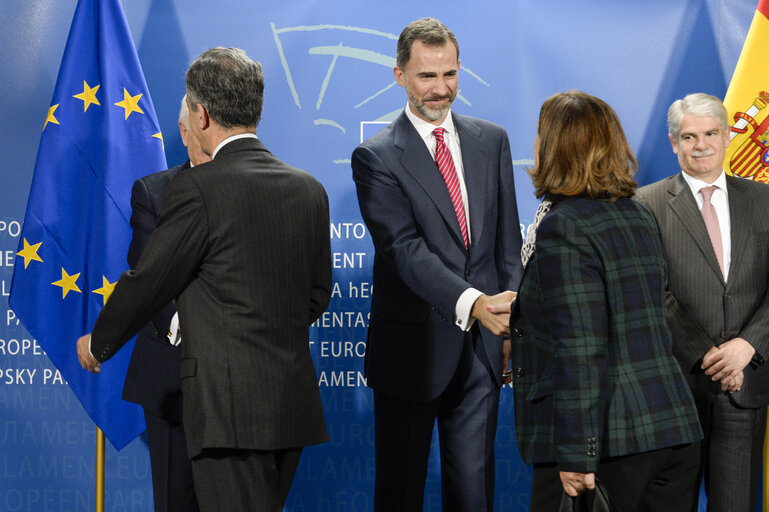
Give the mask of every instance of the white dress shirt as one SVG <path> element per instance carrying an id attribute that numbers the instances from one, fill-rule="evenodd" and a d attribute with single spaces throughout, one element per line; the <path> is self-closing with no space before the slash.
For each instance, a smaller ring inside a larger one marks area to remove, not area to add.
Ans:
<path id="1" fill-rule="evenodd" d="M 724 273 L 724 281 L 727 281 L 729 273 L 731 258 L 731 242 L 730 215 L 725 171 L 723 171 L 713 183 L 707 183 L 689 175 L 682 171 L 683 177 L 691 190 L 700 211 L 702 210 L 704 200 L 699 190 L 705 187 L 716 186 L 717 188 L 713 193 L 711 199 L 711 203 L 715 208 L 718 219 L 722 242 L 723 251 Z"/>
<path id="2" fill-rule="evenodd" d="M 231 136 L 225 139 L 219 143 L 211 155 L 212 159 L 214 159 L 219 150 L 224 146 L 230 142 L 243 138 L 250 138 L 259 139 L 255 133 L 242 133 L 235 135 Z"/>
<path id="3" fill-rule="evenodd" d="M 450 110 L 442 123 L 438 126 L 428 122 L 416 116 L 407 104 L 405 111 L 408 118 L 424 142 L 431 155 L 435 160 L 436 140 L 432 132 L 439 127 L 444 128 L 444 142 L 452 157 L 460 186 L 467 228 L 468 240 L 471 244 L 471 236 L 468 195 L 464 177 L 464 170 L 459 137 L 455 128 Z M 475 320 L 470 315 L 475 302 L 482 292 L 470 287 L 460 295 L 455 306 L 455 324 L 466 332 L 471 328 Z"/>

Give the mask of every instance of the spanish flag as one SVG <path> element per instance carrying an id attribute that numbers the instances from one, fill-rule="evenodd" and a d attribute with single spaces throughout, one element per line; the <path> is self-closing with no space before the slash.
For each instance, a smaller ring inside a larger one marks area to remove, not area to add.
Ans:
<path id="1" fill-rule="evenodd" d="M 769 0 L 759 0 L 758 5 L 725 98 L 724 103 L 732 123 L 731 132 L 731 142 L 726 151 L 724 166 L 726 173 L 769 184 L 769 68 L 766 64 L 766 55 L 769 50 Z M 764 444 L 763 511 L 769 512 L 769 431 L 766 432 Z"/>
<path id="2" fill-rule="evenodd" d="M 724 167 L 729 174 L 762 182 L 769 183 L 769 107 L 769 67 L 766 63 L 766 56 L 769 49 L 769 0 L 760 0 L 724 101 L 732 123 L 731 132 L 731 141 L 726 153 Z"/>

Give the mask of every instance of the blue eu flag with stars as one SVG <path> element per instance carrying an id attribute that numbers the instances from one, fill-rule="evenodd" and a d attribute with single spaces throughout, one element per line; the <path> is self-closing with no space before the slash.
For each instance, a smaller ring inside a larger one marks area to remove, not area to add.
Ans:
<path id="1" fill-rule="evenodd" d="M 19 319 L 46 352 L 91 417 L 118 450 L 144 431 L 141 407 L 121 400 L 123 382 L 133 346 L 131 342 L 94 375 L 79 366 L 76 351 L 76 339 L 91 330 L 121 273 L 127 269 L 126 257 L 131 237 L 130 218 L 130 195 L 134 180 L 166 168 L 162 136 L 120 0 L 79 0 L 67 41 L 53 97 L 44 122 L 11 288 L 10 304 Z"/>

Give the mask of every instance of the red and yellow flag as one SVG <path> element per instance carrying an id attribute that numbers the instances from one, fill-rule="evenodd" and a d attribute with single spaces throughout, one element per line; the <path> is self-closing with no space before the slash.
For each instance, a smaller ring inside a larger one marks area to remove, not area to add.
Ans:
<path id="1" fill-rule="evenodd" d="M 724 167 L 729 174 L 762 182 L 769 183 L 769 67 L 766 63 L 769 50 L 769 0 L 760 0 L 726 95 L 724 102 L 732 124 L 731 133 L 731 141 L 726 153 Z"/>
<path id="2" fill-rule="evenodd" d="M 769 67 L 766 63 L 766 56 L 769 51 L 769 0 L 759 0 L 755 13 L 724 101 L 731 123 L 731 142 L 726 152 L 724 166 L 727 173 L 761 182 L 769 183 Z M 769 512 L 769 427 L 764 440 L 763 512 Z"/>

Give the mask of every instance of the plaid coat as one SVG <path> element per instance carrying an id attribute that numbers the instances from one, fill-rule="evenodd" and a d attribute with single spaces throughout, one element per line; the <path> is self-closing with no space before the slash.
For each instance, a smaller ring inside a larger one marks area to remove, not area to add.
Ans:
<path id="1" fill-rule="evenodd" d="M 561 471 L 596 472 L 601 458 L 633 454 L 700 440 L 702 436 L 693 399 L 671 351 L 671 335 L 664 319 L 666 265 L 655 222 L 647 212 L 628 198 L 611 203 L 587 198 L 569 198 L 556 202 L 538 227 L 535 251 L 524 273 L 511 319 L 512 360 L 514 380 L 516 434 L 520 453 L 526 463 L 557 462 Z"/>

